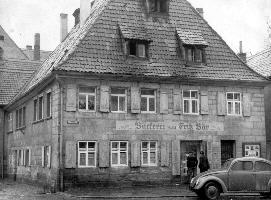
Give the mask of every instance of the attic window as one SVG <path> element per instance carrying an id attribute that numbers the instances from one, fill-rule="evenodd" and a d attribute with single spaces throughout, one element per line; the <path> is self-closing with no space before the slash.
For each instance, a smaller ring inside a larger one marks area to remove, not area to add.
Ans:
<path id="1" fill-rule="evenodd" d="M 142 41 L 136 40 L 128 40 L 127 42 L 126 40 L 127 50 L 127 55 L 132 56 L 140 57 L 141 58 L 146 58 L 147 56 L 147 50 L 148 44 Z"/>
<path id="2" fill-rule="evenodd" d="M 168 0 L 149 0 L 150 12 L 166 13 L 167 13 L 168 9 Z"/>
<path id="3" fill-rule="evenodd" d="M 4 41 L 4 36 L 2 35 L 0 35 L 0 41 Z"/>
<path id="4" fill-rule="evenodd" d="M 184 46 L 185 54 L 184 59 L 185 57 L 185 60 L 189 62 L 203 63 L 207 62 L 205 60 L 205 50 L 203 48 L 192 46 L 188 45 L 190 46 Z"/>

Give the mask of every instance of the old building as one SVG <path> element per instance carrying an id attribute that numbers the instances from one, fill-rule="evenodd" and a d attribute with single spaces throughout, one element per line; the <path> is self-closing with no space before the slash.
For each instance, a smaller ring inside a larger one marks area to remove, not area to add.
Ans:
<path id="1" fill-rule="evenodd" d="M 4 127 L 4 108 L 19 91 L 22 86 L 28 81 L 35 70 L 40 66 L 40 62 L 29 61 L 25 54 L 21 50 L 13 41 L 4 30 L 0 25 L 0 173 L 2 178 L 5 174 L 3 165 L 7 165 L 3 161 L 4 157 L 3 156 L 3 152 L 5 147 L 4 138 L 5 134 Z"/>
<path id="2" fill-rule="evenodd" d="M 113 183 L 166 182 L 175 179 L 186 181 L 186 156 L 190 151 L 199 155 L 200 150 L 205 151 L 213 168 L 218 168 L 228 158 L 246 156 L 266 156 L 264 103 L 264 87 L 267 83 L 266 79 L 252 70 L 238 57 L 187 0 L 81 0 L 81 8 L 74 13 L 76 24 L 64 40 L 42 65 L 13 101 L 6 107 L 7 115 L 6 138 L 9 175 L 38 182 L 62 190 L 64 185 L 72 183 Z"/>
<path id="3" fill-rule="evenodd" d="M 254 55 L 249 57 L 247 60 L 248 65 L 254 70 L 263 76 L 269 79 L 270 81 L 271 73 L 271 67 L 270 69 L 271 63 L 271 48 L 269 47 L 262 51 L 257 53 Z M 270 161 L 271 159 L 271 100 L 270 102 L 271 94 L 271 85 L 269 84 L 265 87 L 264 91 L 265 95 L 265 120 L 266 132 L 267 152 L 267 157 Z"/>

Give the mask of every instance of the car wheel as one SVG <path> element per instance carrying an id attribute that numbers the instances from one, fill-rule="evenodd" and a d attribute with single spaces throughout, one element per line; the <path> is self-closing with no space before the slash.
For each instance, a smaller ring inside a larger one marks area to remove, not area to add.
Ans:
<path id="1" fill-rule="evenodd" d="M 220 189 L 218 185 L 219 184 L 217 184 L 213 182 L 208 182 L 204 187 L 204 194 L 207 199 L 212 200 L 217 200 L 219 198 L 220 194 Z"/>

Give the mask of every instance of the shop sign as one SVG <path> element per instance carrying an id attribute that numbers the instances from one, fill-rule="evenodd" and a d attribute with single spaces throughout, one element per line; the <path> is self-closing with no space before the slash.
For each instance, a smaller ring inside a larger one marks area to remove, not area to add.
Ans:
<path id="1" fill-rule="evenodd" d="M 224 124 L 220 122 L 197 121 L 195 122 L 174 121 L 169 121 L 153 122 L 149 122 L 133 120 L 127 120 L 123 121 L 116 121 L 116 130 L 128 130 L 143 131 L 147 130 L 154 131 L 165 131 L 169 130 L 184 131 L 224 131 Z"/>

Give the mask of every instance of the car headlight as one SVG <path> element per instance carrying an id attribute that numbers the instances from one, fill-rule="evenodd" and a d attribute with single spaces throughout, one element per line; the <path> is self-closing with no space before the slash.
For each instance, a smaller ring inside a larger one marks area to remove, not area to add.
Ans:
<path id="1" fill-rule="evenodd" d="M 200 179 L 197 179 L 196 183 L 195 184 L 196 187 L 200 182 Z"/>

